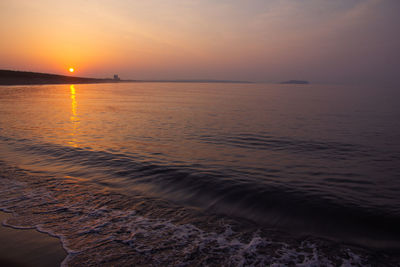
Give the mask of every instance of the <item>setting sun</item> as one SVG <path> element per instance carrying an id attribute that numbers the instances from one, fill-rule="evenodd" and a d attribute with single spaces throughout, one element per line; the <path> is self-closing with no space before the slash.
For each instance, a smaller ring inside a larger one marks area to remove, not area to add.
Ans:
<path id="1" fill-rule="evenodd" d="M 73 73 L 74 72 L 74 68 L 70 67 L 72 68 L 69 68 L 69 72 Z"/>

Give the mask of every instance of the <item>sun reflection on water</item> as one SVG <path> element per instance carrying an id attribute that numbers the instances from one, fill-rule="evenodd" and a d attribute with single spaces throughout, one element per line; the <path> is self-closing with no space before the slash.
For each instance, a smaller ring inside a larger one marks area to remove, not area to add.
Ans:
<path id="1" fill-rule="evenodd" d="M 70 85 L 70 89 L 71 107 L 71 112 L 70 121 L 72 125 L 72 130 L 70 134 L 71 138 L 71 140 L 67 143 L 70 145 L 74 147 L 78 147 L 76 136 L 77 136 L 77 130 L 79 123 L 79 119 L 77 115 L 77 107 L 76 94 L 76 90 L 74 85 Z"/>

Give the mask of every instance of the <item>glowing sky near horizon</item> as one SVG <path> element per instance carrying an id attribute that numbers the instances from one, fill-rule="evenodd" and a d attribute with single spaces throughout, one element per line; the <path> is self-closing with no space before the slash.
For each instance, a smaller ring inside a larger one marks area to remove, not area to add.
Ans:
<path id="1" fill-rule="evenodd" d="M 305 79 L 317 82 L 336 82 L 340 83 L 381 82 L 398 83 L 400 66 L 400 35 L 398 31 L 400 23 L 400 1 L 396 0 L 234 0 L 213 1 L 209 0 L 156 0 L 136 1 L 110 0 L 64 1 L 42 0 L 1 0 L 0 5 L 0 68 L 46 72 L 66 74 L 71 66 L 77 69 L 74 75 L 100 77 L 110 77 L 117 72 L 122 78 L 143 79 L 182 79 L 199 78 L 265 81 L 278 81 L 290 79 Z"/>

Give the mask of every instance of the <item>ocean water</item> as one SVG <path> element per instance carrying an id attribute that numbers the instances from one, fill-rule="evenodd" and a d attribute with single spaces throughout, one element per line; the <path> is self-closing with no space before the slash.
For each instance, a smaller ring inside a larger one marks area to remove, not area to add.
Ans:
<path id="1" fill-rule="evenodd" d="M 32 227 L 59 237 L 69 255 L 64 261 L 64 265 L 132 265 L 192 266 L 196 265 L 225 266 L 303 265 L 324 266 L 395 265 L 400 251 L 400 110 L 398 103 L 400 93 L 392 88 L 356 87 L 337 85 L 294 85 L 207 83 L 120 83 L 116 84 L 16 86 L 0 86 L 0 208 L 15 215 L 5 223 L 14 227 Z"/>

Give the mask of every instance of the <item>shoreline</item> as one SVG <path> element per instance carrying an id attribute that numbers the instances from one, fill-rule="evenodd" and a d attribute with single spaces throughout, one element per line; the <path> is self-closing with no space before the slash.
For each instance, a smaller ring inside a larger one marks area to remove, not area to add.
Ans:
<path id="1" fill-rule="evenodd" d="M 83 266 L 90 262 L 94 265 L 169 265 L 173 262 L 198 265 L 211 254 L 220 265 L 237 265 L 238 262 L 276 264 L 285 265 L 294 264 L 327 265 L 341 262 L 356 266 L 368 265 L 393 266 L 398 257 L 389 251 L 370 250 L 366 247 L 334 241 L 311 235 L 300 237 L 272 229 L 264 229 L 246 221 L 218 215 L 209 216 L 199 211 L 173 205 L 168 207 L 165 201 L 134 194 L 130 197 L 116 192 L 104 191 L 102 187 L 84 184 L 77 187 L 77 181 L 59 177 L 48 178 L 27 173 L 23 170 L 5 165 L 0 161 L 0 173 L 3 179 L 5 207 L 9 206 L 16 217 L 15 224 L 22 227 L 32 225 L 58 235 L 61 239 L 31 228 L 27 229 L 0 226 L 0 238 L 6 242 L 0 242 L 0 266 L 58 266 L 62 264 L 74 266 Z M 179 249 L 185 243 L 194 258 L 185 258 L 186 253 Z M 12 217 L 10 213 L 0 212 L 0 220 L 5 220 L 1 216 Z M 41 196 L 51 194 L 54 202 Z M 206 250 L 199 254 L 198 245 L 203 246 Z M 77 196 L 86 196 L 71 198 L 70 193 L 74 191 Z M 1 248 L 5 245 L 10 247 L 8 252 Z M 13 232 L 7 236 L 2 229 Z M 171 222 L 171 213 L 176 218 Z M 154 208 L 159 215 L 154 216 Z M 22 194 L 27 198 L 16 197 Z M 67 256 L 66 249 L 72 253 Z M 61 241 L 67 246 L 62 247 Z"/>
<path id="2" fill-rule="evenodd" d="M 4 221 L 12 217 L 11 213 L 0 211 L 0 238 L 3 242 L 0 242 L 0 265 L 3 266 L 44 266 L 42 267 L 60 266 L 61 264 L 68 255 L 58 238 L 45 233 L 40 232 L 33 228 L 25 229 L 21 229 L 3 225 Z"/>

